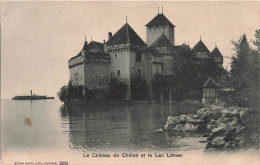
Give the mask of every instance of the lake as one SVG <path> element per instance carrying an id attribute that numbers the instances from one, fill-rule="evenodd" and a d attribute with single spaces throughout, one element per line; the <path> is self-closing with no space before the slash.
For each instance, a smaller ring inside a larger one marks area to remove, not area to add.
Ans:
<path id="1" fill-rule="evenodd" d="M 182 114 L 194 113 L 200 108 L 199 105 L 165 104 L 106 104 L 84 105 L 72 105 L 64 106 L 58 99 L 50 100 L 43 100 L 27 101 L 6 99 L 1 102 L 2 110 L 1 114 L 2 134 L 2 152 L 17 152 L 21 151 L 25 152 L 40 151 L 59 150 L 71 153 L 82 153 L 88 151 L 196 151 L 203 152 L 205 144 L 197 142 L 203 139 L 201 136 L 195 133 L 183 133 L 159 132 L 155 130 L 163 127 L 168 116 L 174 116 Z"/>

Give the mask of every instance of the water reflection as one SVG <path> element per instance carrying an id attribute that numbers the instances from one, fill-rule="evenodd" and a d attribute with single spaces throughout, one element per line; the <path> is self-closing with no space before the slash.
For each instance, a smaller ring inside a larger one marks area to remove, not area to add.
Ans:
<path id="1" fill-rule="evenodd" d="M 162 150 L 176 150 L 183 146 L 176 143 L 186 137 L 192 137 L 196 135 L 188 134 L 179 134 L 167 132 L 155 132 L 154 130 L 162 127 L 169 115 L 175 116 L 181 114 L 194 113 L 199 107 L 199 105 L 183 105 L 179 104 L 173 105 L 147 104 L 116 105 L 107 105 L 98 104 L 94 105 L 75 105 L 61 106 L 60 111 L 61 120 L 63 128 L 68 128 L 63 133 L 68 135 L 70 147 L 74 150 L 79 151 L 91 150 L 126 151 Z"/>

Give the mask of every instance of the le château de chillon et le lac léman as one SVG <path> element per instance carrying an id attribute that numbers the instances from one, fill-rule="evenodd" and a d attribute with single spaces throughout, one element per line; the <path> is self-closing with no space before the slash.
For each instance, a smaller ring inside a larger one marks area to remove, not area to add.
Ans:
<path id="1" fill-rule="evenodd" d="M 146 43 L 142 40 L 131 26 L 126 22 L 113 36 L 111 32 L 108 32 L 108 41 L 103 40 L 103 43 L 92 41 L 89 43 L 85 40 L 83 48 L 79 53 L 68 61 L 70 72 L 70 80 L 73 85 L 82 85 L 84 90 L 86 87 L 90 90 L 94 89 L 99 90 L 108 91 L 110 79 L 113 77 L 120 81 L 128 85 L 128 91 L 124 100 L 131 100 L 130 84 L 132 76 L 137 75 L 142 76 L 148 85 L 152 86 L 153 77 L 157 75 L 161 76 L 161 81 L 170 81 L 174 73 L 173 66 L 179 64 L 175 63 L 174 64 L 175 56 L 179 54 L 181 49 L 186 49 L 190 50 L 198 62 L 210 58 L 214 60 L 217 65 L 222 66 L 223 64 L 223 57 L 217 47 L 217 46 L 210 52 L 201 39 L 198 42 L 191 50 L 189 44 L 175 45 L 175 35 L 174 31 L 175 25 L 167 19 L 163 13 L 158 13 L 150 22 L 146 24 Z M 167 101 L 171 100 L 171 86 L 167 85 L 162 85 L 159 99 L 163 98 L 162 100 Z M 149 93 L 150 97 L 154 99 L 154 93 L 151 87 Z M 212 82 L 217 84 L 212 78 Z"/>

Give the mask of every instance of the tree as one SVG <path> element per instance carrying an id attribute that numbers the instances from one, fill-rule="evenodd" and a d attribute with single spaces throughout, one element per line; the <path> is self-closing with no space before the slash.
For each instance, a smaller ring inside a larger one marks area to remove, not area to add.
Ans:
<path id="1" fill-rule="evenodd" d="M 259 98 L 259 52 L 256 51 L 258 50 L 253 50 L 250 46 L 246 36 L 245 34 L 240 37 L 238 41 L 233 41 L 234 46 L 235 54 L 232 58 L 231 69 L 231 85 L 234 89 L 235 90 L 234 101 L 237 105 L 244 106 L 253 107 L 251 108 L 257 109 L 259 106 L 259 102 L 258 104 Z M 259 41 L 259 38 L 255 41 L 256 45 L 257 45 Z M 256 31 L 256 36 L 259 36 L 259 31 Z"/>
<path id="2" fill-rule="evenodd" d="M 192 97 L 192 98 L 196 98 L 199 97 L 198 94 L 196 86 L 197 86 L 197 81 L 198 75 L 196 71 L 196 67 L 195 58 L 190 50 L 186 49 L 187 48 L 182 48 L 180 52 L 174 56 L 173 73 L 174 71 L 174 86 L 172 90 L 173 98 L 173 99 L 178 101 Z"/>
<path id="3" fill-rule="evenodd" d="M 68 100 L 77 98 L 81 98 L 85 97 L 83 95 L 83 86 L 81 85 L 76 85 L 72 84 L 72 80 L 71 79 L 68 83 Z"/>
<path id="4" fill-rule="evenodd" d="M 125 99 L 126 97 L 126 95 L 128 91 L 128 85 L 121 81 L 118 81 L 117 78 L 113 77 L 110 78 L 109 87 L 109 98 L 114 99 Z"/>
<path id="5" fill-rule="evenodd" d="M 67 100 L 68 94 L 68 86 L 64 86 L 62 87 L 61 87 L 59 92 L 57 94 L 58 98 L 59 96 L 60 101 L 65 102 Z"/>
<path id="6" fill-rule="evenodd" d="M 148 98 L 148 88 L 147 84 L 145 80 L 141 75 L 136 74 L 132 76 L 131 79 L 130 83 L 131 85 L 130 84 L 131 88 L 130 86 L 131 92 L 131 100 L 135 100 L 146 99 Z"/>

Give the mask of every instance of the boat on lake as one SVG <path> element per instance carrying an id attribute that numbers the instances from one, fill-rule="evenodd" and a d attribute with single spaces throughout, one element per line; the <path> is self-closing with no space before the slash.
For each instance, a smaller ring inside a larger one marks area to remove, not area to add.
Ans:
<path id="1" fill-rule="evenodd" d="M 31 95 L 18 95 L 12 98 L 15 100 L 33 100 L 48 99 L 54 99 L 54 97 L 48 97 L 45 95 L 40 95 L 32 94 L 32 89 L 31 91 Z"/>

